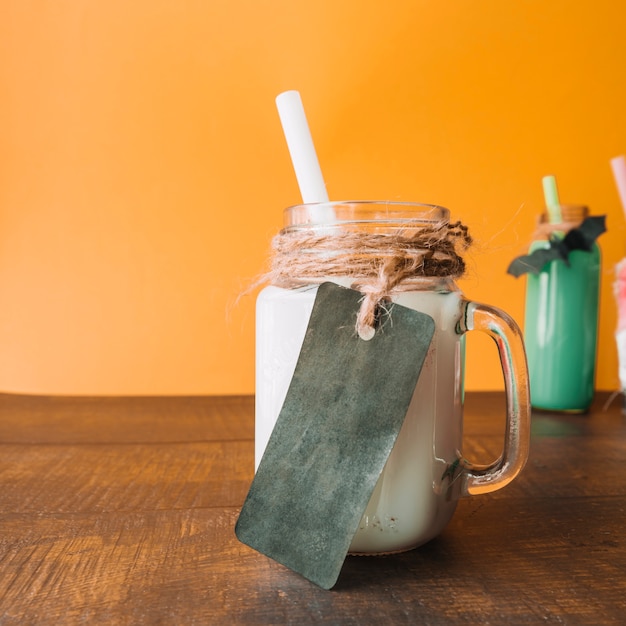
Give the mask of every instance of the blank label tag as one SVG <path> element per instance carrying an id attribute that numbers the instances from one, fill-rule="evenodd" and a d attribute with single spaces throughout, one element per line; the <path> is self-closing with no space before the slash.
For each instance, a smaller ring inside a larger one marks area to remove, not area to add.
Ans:
<path id="1" fill-rule="evenodd" d="M 369 342 L 359 338 L 354 329 L 362 293 L 325 282 L 319 288 L 296 368 L 282 408 L 236 525 L 236 534 L 240 541 L 295 571 L 327 590 L 335 584 L 360 520 L 401 428 L 434 332 L 434 322 L 428 315 L 397 305 L 389 305 L 373 338 Z"/>

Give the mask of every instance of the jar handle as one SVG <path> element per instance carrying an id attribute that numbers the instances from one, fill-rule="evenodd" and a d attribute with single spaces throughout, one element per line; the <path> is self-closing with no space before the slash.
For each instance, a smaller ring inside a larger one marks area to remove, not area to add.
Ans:
<path id="1" fill-rule="evenodd" d="M 486 333 L 494 340 L 498 348 L 505 384 L 507 417 L 503 452 L 498 460 L 487 466 L 473 465 L 462 458 L 459 466 L 462 470 L 460 477 L 462 495 L 473 495 L 487 493 L 504 487 L 516 477 L 523 468 L 528 457 L 530 436 L 530 417 L 531 413 L 528 368 L 522 334 L 516 322 L 506 313 L 495 307 L 464 300 L 457 330 L 459 334 L 474 330 Z"/>

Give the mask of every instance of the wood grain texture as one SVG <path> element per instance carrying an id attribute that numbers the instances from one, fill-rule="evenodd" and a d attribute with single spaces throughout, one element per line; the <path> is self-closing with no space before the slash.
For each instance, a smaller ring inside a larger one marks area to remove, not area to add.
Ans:
<path id="1" fill-rule="evenodd" d="M 626 422 L 616 403 L 603 412 L 601 396 L 587 416 L 534 415 L 530 460 L 519 478 L 500 492 L 461 500 L 454 518 L 441 536 L 415 551 L 388 557 L 348 557 L 335 589 L 326 592 L 238 542 L 232 530 L 253 473 L 253 401 L 249 398 L 44 398 L 0 395 L 0 624 L 457 624 L 623 624 L 626 614 Z M 501 443 L 500 394 L 468 394 L 464 454 L 470 458 L 498 456 Z"/>
<path id="2" fill-rule="evenodd" d="M 216 506 L 237 506 L 241 504 L 248 490 L 253 469 L 253 443 L 248 441 L 216 442 L 199 443 L 59 445 L 20 445 L 10 444 L 2 446 L 2 511 L 39 513 L 135 511 L 202 508 Z"/>
<path id="3" fill-rule="evenodd" d="M 254 439 L 254 398 L 249 396 L 183 397 L 95 397 L 39 396 L 0 394 L 0 442 L 51 443 L 107 443 L 226 440 Z"/>

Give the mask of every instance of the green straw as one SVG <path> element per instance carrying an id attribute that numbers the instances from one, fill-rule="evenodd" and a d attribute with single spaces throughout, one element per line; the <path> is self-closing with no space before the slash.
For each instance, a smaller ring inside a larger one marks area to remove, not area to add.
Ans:
<path id="1" fill-rule="evenodd" d="M 561 211 L 557 187 L 555 176 L 549 175 L 551 176 L 544 176 L 542 180 L 545 203 L 547 208 L 550 223 L 560 223 L 562 219 Z"/>

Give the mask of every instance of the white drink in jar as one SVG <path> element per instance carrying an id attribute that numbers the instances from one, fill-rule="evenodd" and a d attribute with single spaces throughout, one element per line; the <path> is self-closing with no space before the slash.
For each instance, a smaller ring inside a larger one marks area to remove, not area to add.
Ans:
<path id="1" fill-rule="evenodd" d="M 352 553 L 384 553 L 410 549 L 436 536 L 451 517 L 456 505 L 456 497 L 450 499 L 448 491 L 449 481 L 443 478 L 446 471 L 455 461 L 461 447 L 462 391 L 461 337 L 456 330 L 461 308 L 461 295 L 451 281 L 426 279 L 413 291 L 400 293 L 392 299 L 399 304 L 426 313 L 434 319 L 436 329 L 415 390 L 404 424 L 363 516 L 350 548 Z M 259 464 L 286 395 L 297 361 L 317 291 L 317 286 L 288 289 L 270 286 L 262 291 L 257 301 L 257 319 L 255 468 Z"/>

